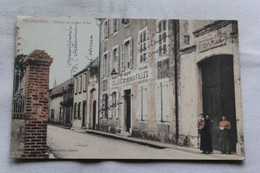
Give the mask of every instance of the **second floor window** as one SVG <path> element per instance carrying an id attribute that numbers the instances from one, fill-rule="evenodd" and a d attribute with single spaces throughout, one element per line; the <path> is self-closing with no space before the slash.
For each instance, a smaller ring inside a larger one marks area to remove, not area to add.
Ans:
<path id="1" fill-rule="evenodd" d="M 80 79 L 79 86 L 79 93 L 83 92 L 82 91 L 82 84 L 83 84 L 82 80 L 82 76 L 80 76 L 79 81 Z"/>
<path id="2" fill-rule="evenodd" d="M 114 68 L 117 73 L 119 68 L 118 67 L 118 65 L 119 64 L 118 61 L 119 61 L 118 58 L 119 55 L 118 54 L 119 50 L 118 52 L 118 48 L 114 48 L 112 53 L 113 57 L 111 58 L 113 58 L 112 65 L 112 71 Z"/>
<path id="3" fill-rule="evenodd" d="M 74 93 L 77 94 L 77 88 L 78 82 L 77 78 L 75 78 L 74 83 Z"/>
<path id="4" fill-rule="evenodd" d="M 144 31 L 142 31 L 139 35 L 139 51 L 138 51 L 140 55 L 140 63 L 145 62 L 147 57 L 147 38 L 146 40 L 147 35 L 146 37 L 147 33 L 145 29 Z"/>
<path id="5" fill-rule="evenodd" d="M 109 38 L 109 22 L 107 19 L 104 23 L 104 40 Z"/>
<path id="6" fill-rule="evenodd" d="M 119 19 L 113 19 L 113 33 L 117 32 L 119 29 Z"/>
<path id="7" fill-rule="evenodd" d="M 163 20 L 159 22 L 158 25 L 158 29 L 157 31 L 158 35 L 159 49 L 158 47 L 159 51 L 159 56 L 165 55 L 167 52 L 167 29 L 168 31 L 167 26 L 167 21 L 165 20 Z"/>
<path id="8" fill-rule="evenodd" d="M 124 18 L 122 19 L 122 23 L 126 25 L 130 23 L 130 19 Z"/>
<path id="9" fill-rule="evenodd" d="M 110 60 L 109 62 L 109 53 L 105 53 L 107 54 L 104 54 L 102 63 L 103 67 L 102 69 L 103 71 L 102 77 L 107 76 L 109 76 Z"/>
<path id="10" fill-rule="evenodd" d="M 122 71 L 123 71 L 128 68 L 132 68 L 133 64 L 133 48 L 132 50 L 133 45 L 132 45 L 133 43 L 132 38 L 129 39 L 124 42 L 124 45 L 122 45 L 121 50 L 121 57 Z"/>

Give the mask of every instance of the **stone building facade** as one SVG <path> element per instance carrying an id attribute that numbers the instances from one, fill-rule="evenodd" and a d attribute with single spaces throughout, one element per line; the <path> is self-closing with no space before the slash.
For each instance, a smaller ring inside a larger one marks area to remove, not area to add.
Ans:
<path id="1" fill-rule="evenodd" d="M 243 125 L 241 95 L 240 72 L 239 50 L 238 39 L 238 29 L 236 21 L 212 21 L 180 20 L 180 46 L 179 57 L 180 59 L 178 67 L 179 74 L 178 77 L 179 123 L 179 141 L 186 139 L 189 145 L 196 147 L 197 139 L 196 122 L 200 113 L 209 114 L 211 121 L 211 131 L 213 148 L 216 149 L 218 134 L 218 126 L 222 115 L 225 115 L 229 121 L 231 121 L 232 128 L 231 132 L 232 140 L 232 150 L 238 154 L 244 154 L 243 139 Z"/>
<path id="2" fill-rule="evenodd" d="M 237 21 L 203 21 L 136 19 L 101 19 L 100 66 L 99 120 L 98 124 L 100 130 L 117 134 L 176 144 L 183 146 L 198 147 L 198 141 L 197 120 L 200 113 L 209 114 L 211 121 L 211 128 L 213 148 L 216 149 L 218 134 L 218 124 L 222 115 L 226 115 L 232 126 L 232 151 L 244 155 L 241 97 Z"/>
<path id="3" fill-rule="evenodd" d="M 174 46 L 176 39 L 175 20 L 127 19 L 102 19 L 101 32 L 100 81 L 100 95 L 99 124 L 100 130 L 115 133 L 122 135 L 129 135 L 142 138 L 171 143 L 176 143 L 176 134 L 175 83 L 175 64 L 176 52 Z"/>
<path id="4" fill-rule="evenodd" d="M 73 113 L 72 128 L 78 129 L 85 128 L 90 129 L 95 128 L 98 121 L 98 92 L 99 86 L 98 88 L 99 62 L 97 57 L 96 59 L 91 62 L 82 70 L 76 74 L 74 76 L 74 101 L 73 106 L 74 104 Z"/>
<path id="5" fill-rule="evenodd" d="M 73 106 L 73 91 L 74 79 L 72 78 L 53 88 L 49 90 L 49 105 L 48 122 L 62 125 L 66 127 L 70 128 L 72 124 L 71 122 L 72 118 Z"/>
<path id="6" fill-rule="evenodd" d="M 86 121 L 85 117 L 86 113 L 87 105 L 86 81 L 87 75 L 86 70 L 87 72 L 87 68 L 85 68 L 82 70 L 74 75 L 74 91 L 73 110 L 73 115 L 72 124 L 72 128 L 77 129 L 85 128 L 86 126 Z"/>
<path id="7" fill-rule="evenodd" d="M 98 104 L 99 98 L 98 100 L 99 94 L 98 96 L 99 84 L 99 58 L 97 58 L 87 66 L 87 80 L 86 78 L 87 86 L 87 114 L 85 115 L 86 117 L 86 127 L 89 129 L 97 129 L 98 127 Z"/>

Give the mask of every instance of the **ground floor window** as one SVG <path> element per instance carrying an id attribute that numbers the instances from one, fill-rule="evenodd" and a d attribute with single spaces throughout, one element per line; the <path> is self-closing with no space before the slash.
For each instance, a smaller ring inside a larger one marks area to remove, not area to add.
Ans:
<path id="1" fill-rule="evenodd" d="M 117 107 L 117 103 L 116 96 L 117 96 L 116 92 L 113 92 L 112 95 L 112 107 L 111 105 L 112 110 L 110 111 L 112 111 L 111 115 L 112 119 L 113 117 L 117 117 L 117 110 L 116 112 Z"/>
<path id="2" fill-rule="evenodd" d="M 162 81 L 157 84 L 157 90 L 156 88 L 157 96 L 156 104 L 157 106 L 157 117 L 158 121 L 162 122 L 166 122 L 168 121 L 169 109 L 169 101 L 168 84 L 169 86 L 168 81 Z"/>
<path id="3" fill-rule="evenodd" d="M 81 102 L 79 102 L 78 105 L 78 119 L 81 119 Z"/>
<path id="4" fill-rule="evenodd" d="M 147 100 L 148 102 L 147 97 L 147 87 L 143 85 L 141 86 L 139 86 L 138 93 L 138 119 L 142 121 L 147 121 Z"/>
<path id="5" fill-rule="evenodd" d="M 51 109 L 51 120 L 55 120 L 54 119 L 55 110 L 53 109 Z"/>
<path id="6" fill-rule="evenodd" d="M 77 107 L 77 103 L 75 103 L 74 106 L 74 119 L 77 119 L 77 111 L 76 113 Z"/>

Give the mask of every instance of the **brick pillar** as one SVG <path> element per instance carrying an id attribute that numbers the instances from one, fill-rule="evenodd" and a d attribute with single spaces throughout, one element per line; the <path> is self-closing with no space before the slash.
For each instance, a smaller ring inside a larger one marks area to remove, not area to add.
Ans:
<path id="1" fill-rule="evenodd" d="M 24 64 L 26 69 L 25 76 L 25 81 L 24 86 L 25 90 L 24 97 L 24 105 L 25 121 L 24 152 L 22 156 L 24 158 L 48 158 L 46 143 L 47 137 L 47 126 L 48 108 L 49 86 L 49 69 L 51 64 L 53 60 L 48 54 L 43 51 L 39 50 L 35 50 L 24 59 Z"/>

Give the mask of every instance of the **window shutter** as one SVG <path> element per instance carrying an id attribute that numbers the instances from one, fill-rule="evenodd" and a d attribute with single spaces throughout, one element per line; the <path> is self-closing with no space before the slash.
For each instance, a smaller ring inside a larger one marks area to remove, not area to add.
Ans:
<path id="1" fill-rule="evenodd" d="M 137 105 L 138 103 L 137 108 L 137 119 L 140 120 L 141 120 L 141 116 L 142 102 L 142 91 L 141 93 L 142 89 L 140 86 L 138 89 L 138 99 L 137 97 L 138 100 Z"/>
<path id="2" fill-rule="evenodd" d="M 162 120 L 165 122 L 169 121 L 168 120 L 168 107 L 169 103 L 168 96 L 168 84 L 163 84 L 161 85 L 162 87 L 162 99 L 163 105 L 162 103 L 163 108 L 162 111 L 163 109 L 162 114 Z"/>
<path id="3" fill-rule="evenodd" d="M 117 31 L 119 31 L 120 27 L 119 29 L 120 25 L 120 19 L 117 19 Z"/>
<path id="4" fill-rule="evenodd" d="M 100 71 L 102 80 L 104 77 L 104 56 L 102 56 L 101 60 L 101 64 L 100 62 L 101 66 Z"/>
<path id="5" fill-rule="evenodd" d="M 125 70 L 124 61 L 124 45 L 125 44 L 121 45 L 121 68 L 123 72 Z"/>
<path id="6" fill-rule="evenodd" d="M 145 120 L 146 122 L 147 118 L 147 100 L 148 102 L 147 95 L 147 88 L 145 88 L 147 87 L 143 88 L 143 120 Z"/>
<path id="7" fill-rule="evenodd" d="M 132 37 L 129 41 L 129 63 L 130 63 L 129 67 L 132 68 L 133 66 L 133 41 Z"/>
<path id="8" fill-rule="evenodd" d="M 113 117 L 113 108 L 110 106 L 113 104 L 112 101 L 113 103 L 112 98 L 111 96 L 108 96 L 108 116 L 111 120 Z"/>
<path id="9" fill-rule="evenodd" d="M 119 61 L 119 57 L 118 59 L 119 55 L 119 49 L 117 47 L 116 52 L 116 58 L 115 69 L 117 73 L 119 71 L 118 67 Z"/>
<path id="10" fill-rule="evenodd" d="M 157 98 L 156 102 L 157 110 L 157 119 L 158 121 L 162 121 L 161 114 L 161 106 L 162 108 L 161 101 L 161 84 L 158 84 L 157 87 Z"/>
<path id="11" fill-rule="evenodd" d="M 100 105 L 100 110 L 98 110 L 99 112 L 100 118 L 103 118 L 104 110 L 103 111 L 104 107 L 104 104 L 103 106 L 104 102 L 104 95 L 102 95 L 102 97 L 100 99 L 101 107 Z"/>
<path id="12" fill-rule="evenodd" d="M 116 118 L 119 118 L 119 112 L 120 108 L 119 110 L 120 104 L 117 104 L 120 102 L 119 97 L 120 99 L 119 95 L 119 91 L 116 95 Z"/>
<path id="13" fill-rule="evenodd" d="M 110 52 L 108 52 L 107 57 L 107 69 L 106 76 L 109 76 L 110 68 Z"/>
<path id="14" fill-rule="evenodd" d="M 107 21 L 107 38 L 109 38 L 109 18 Z"/>

